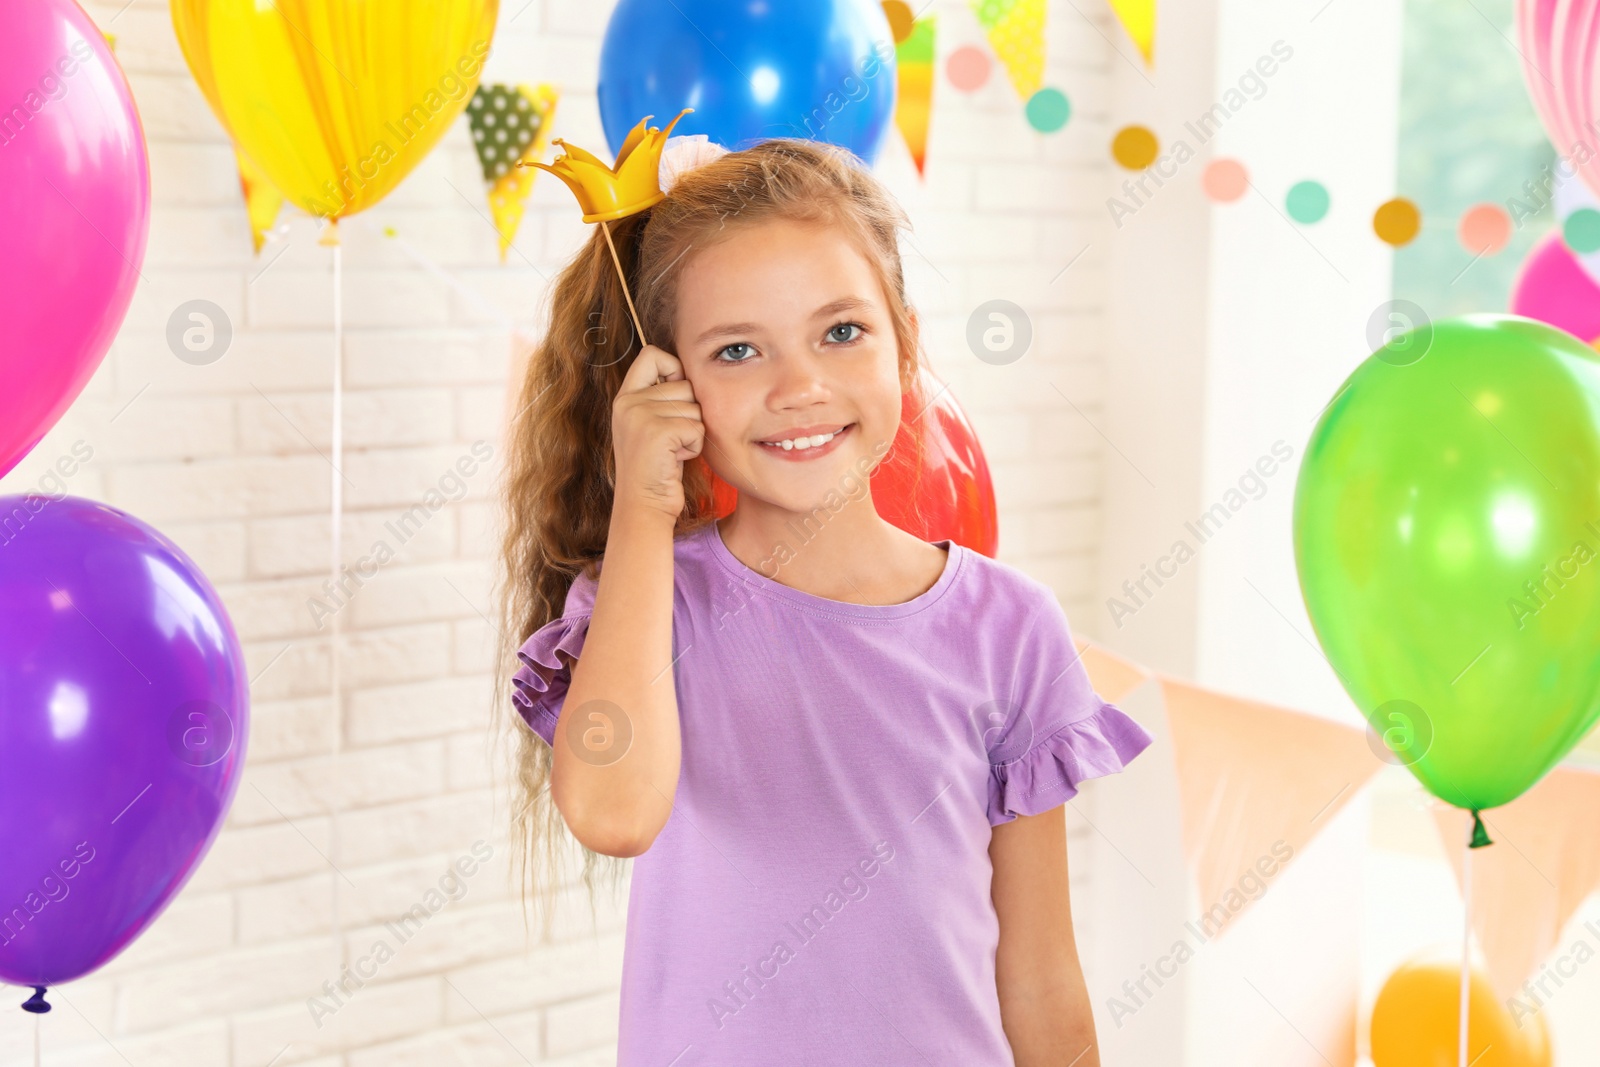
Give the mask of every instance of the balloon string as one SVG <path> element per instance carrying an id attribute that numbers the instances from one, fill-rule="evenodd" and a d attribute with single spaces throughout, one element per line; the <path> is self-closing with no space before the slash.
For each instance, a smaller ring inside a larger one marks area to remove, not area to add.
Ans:
<path id="1" fill-rule="evenodd" d="M 333 356 L 331 515 L 331 561 L 332 591 L 337 604 L 342 556 L 342 365 L 343 356 L 342 293 L 342 245 L 336 244 L 332 247 L 333 287 Z M 331 614 L 330 651 L 330 697 L 332 708 L 333 729 L 331 777 L 335 785 L 330 802 L 330 864 L 334 866 L 331 879 L 332 929 L 342 976 L 346 950 L 340 920 L 339 833 L 337 802 L 339 795 L 339 758 L 342 745 L 342 715 L 340 647 L 342 605 Z"/>
<path id="2" fill-rule="evenodd" d="M 42 1014 L 35 1014 L 34 1041 L 34 1067 L 42 1067 Z"/>
<path id="3" fill-rule="evenodd" d="M 602 221 L 601 225 L 620 281 L 634 326 L 642 347 L 648 344 L 646 340 L 627 284 L 627 280 L 611 235 L 608 222 Z"/>
<path id="4" fill-rule="evenodd" d="M 1462 884 L 1464 916 L 1460 986 L 1458 1060 L 1459 1067 L 1468 1067 L 1470 963 L 1472 888 L 1471 879 L 1472 853 L 1483 825 L 1474 810 L 1475 829 L 1464 851 Z"/>

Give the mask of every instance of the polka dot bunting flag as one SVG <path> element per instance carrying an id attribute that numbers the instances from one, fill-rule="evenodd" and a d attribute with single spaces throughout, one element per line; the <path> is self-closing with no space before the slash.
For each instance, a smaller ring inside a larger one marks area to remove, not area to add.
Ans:
<path id="1" fill-rule="evenodd" d="M 1044 39 L 1047 10 L 1045 0 L 968 0 L 990 43 L 1022 99 L 1027 100 L 1042 87 L 1045 61 Z"/>
<path id="2" fill-rule="evenodd" d="M 466 109 L 472 136 L 487 186 L 491 211 L 500 239 L 500 255 L 502 263 L 519 227 L 536 172 L 534 168 L 517 166 L 518 161 L 536 159 L 545 152 L 558 96 L 556 88 L 543 83 L 535 88 L 524 84 L 481 83 Z"/>

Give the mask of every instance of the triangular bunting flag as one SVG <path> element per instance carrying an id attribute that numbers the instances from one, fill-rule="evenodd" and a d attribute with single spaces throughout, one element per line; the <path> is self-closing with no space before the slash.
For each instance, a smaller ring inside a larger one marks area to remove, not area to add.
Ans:
<path id="1" fill-rule="evenodd" d="M 1366 744 L 1362 730 L 1313 715 L 1220 694 L 1190 684 L 1161 677 L 1178 775 L 1182 830 L 1186 858 L 1200 894 L 1203 921 L 1211 929 L 1222 929 L 1257 899 L 1240 890 L 1244 878 L 1266 885 L 1320 832 L 1383 764 Z"/>
<path id="2" fill-rule="evenodd" d="M 970 0 L 972 7 L 997 57 L 1006 69 L 1015 88 L 1023 100 L 1027 100 L 1042 87 L 1045 55 L 1044 49 L 1046 10 L 1046 0 Z"/>
<path id="3" fill-rule="evenodd" d="M 1156 18 L 1156 0 L 1110 0 L 1110 7 L 1129 36 L 1140 50 L 1147 66 L 1152 65 Z"/>
<path id="4" fill-rule="evenodd" d="M 915 20 L 908 36 L 897 45 L 897 95 L 895 109 L 895 121 L 907 145 L 920 176 L 924 170 L 934 77 L 936 15 Z"/>
<path id="5" fill-rule="evenodd" d="M 558 94 L 554 87 L 544 83 L 535 88 L 524 84 L 482 83 L 466 109 L 488 194 L 492 214 L 499 237 L 500 258 L 503 264 L 523 216 L 526 197 L 530 194 L 536 172 L 535 168 L 517 166 L 518 161 L 538 159 L 546 150 Z"/>
<path id="6" fill-rule="evenodd" d="M 1600 784 L 1600 774 L 1558 766 L 1518 799 L 1482 814 L 1495 846 L 1473 850 L 1471 864 L 1472 924 L 1494 985 L 1501 999 L 1518 998 L 1530 1012 L 1542 1007 L 1539 990 L 1525 991 L 1523 986 L 1547 960 L 1577 908 L 1600 884 Z M 1435 810 L 1436 821 L 1458 880 L 1462 874 L 1463 852 L 1471 827 L 1470 813 L 1440 803 Z"/>
<path id="7" fill-rule="evenodd" d="M 1107 702 L 1114 703 L 1126 696 L 1150 677 L 1143 667 L 1118 656 L 1093 643 L 1075 639 L 1075 644 L 1095 691 Z"/>
<path id="8" fill-rule="evenodd" d="M 262 171 L 247 155 L 235 147 L 235 154 L 252 237 L 254 252 L 259 255 L 267 233 L 275 224 L 283 203 L 283 196 Z"/>

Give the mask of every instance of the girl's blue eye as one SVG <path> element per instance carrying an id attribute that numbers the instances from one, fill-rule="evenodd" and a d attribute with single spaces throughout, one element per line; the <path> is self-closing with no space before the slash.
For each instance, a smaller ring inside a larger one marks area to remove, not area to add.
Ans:
<path id="1" fill-rule="evenodd" d="M 742 342 L 726 346 L 719 351 L 718 356 L 719 360 L 726 362 L 745 362 L 753 352 L 752 346 Z"/>
<path id="2" fill-rule="evenodd" d="M 829 340 L 836 343 L 848 343 L 857 339 L 865 329 L 857 323 L 839 323 L 830 328 L 827 334 Z M 839 331 L 853 331 L 857 332 L 843 336 L 839 336 Z"/>

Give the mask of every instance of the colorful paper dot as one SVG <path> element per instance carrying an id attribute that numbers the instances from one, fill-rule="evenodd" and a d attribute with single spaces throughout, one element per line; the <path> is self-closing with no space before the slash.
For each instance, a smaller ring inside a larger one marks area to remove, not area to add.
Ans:
<path id="1" fill-rule="evenodd" d="M 1043 133 L 1055 132 L 1065 125 L 1070 115 L 1070 104 L 1066 96 L 1058 89 L 1047 87 L 1039 90 L 1030 97 L 1025 106 L 1026 119 L 1034 129 Z"/>
<path id="2" fill-rule="evenodd" d="M 1493 255 L 1504 249 L 1509 242 L 1513 231 L 1512 222 L 1506 211 L 1500 205 L 1492 203 L 1482 203 L 1472 207 L 1462 216 L 1458 228 L 1458 239 L 1465 250 L 1474 255 Z"/>
<path id="3" fill-rule="evenodd" d="M 882 7 L 888 20 L 895 43 L 902 43 L 910 36 L 915 19 L 909 5 L 902 0 L 883 0 Z"/>
<path id="4" fill-rule="evenodd" d="M 1118 131 L 1112 142 L 1112 156 L 1118 164 L 1129 170 L 1142 170 L 1155 161 L 1159 152 L 1159 143 L 1154 133 L 1146 127 L 1131 124 Z"/>
<path id="5" fill-rule="evenodd" d="M 946 75 L 952 86 L 961 91 L 972 92 L 986 84 L 992 73 L 992 61 L 988 53 L 977 46 L 965 45 L 953 51 L 947 60 Z"/>
<path id="6" fill-rule="evenodd" d="M 1600 250 L 1600 212 L 1592 208 L 1584 207 L 1570 212 L 1563 224 L 1563 238 L 1569 249 L 1578 254 L 1583 255 Z"/>
<path id="7" fill-rule="evenodd" d="M 1326 216 L 1330 205 L 1330 197 L 1326 188 L 1320 183 L 1313 180 L 1304 180 L 1291 187 L 1286 197 L 1286 210 L 1291 218 L 1303 224 L 1314 224 Z"/>
<path id="8" fill-rule="evenodd" d="M 1379 239 L 1394 247 L 1403 246 L 1415 238 L 1420 229 L 1421 221 L 1420 212 L 1414 203 L 1404 198 L 1394 198 L 1381 205 L 1374 213 L 1372 226 Z"/>
<path id="9" fill-rule="evenodd" d="M 1219 158 L 1209 162 L 1202 173 L 1202 191 L 1207 198 L 1216 203 L 1231 203 L 1243 196 L 1249 184 L 1246 168 L 1239 161 L 1229 158 Z"/>

